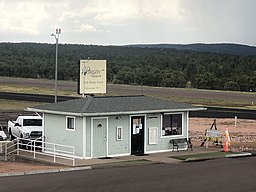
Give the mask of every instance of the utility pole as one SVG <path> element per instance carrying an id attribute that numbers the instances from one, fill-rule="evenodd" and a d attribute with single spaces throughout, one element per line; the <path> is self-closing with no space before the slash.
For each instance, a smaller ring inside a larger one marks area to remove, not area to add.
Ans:
<path id="1" fill-rule="evenodd" d="M 58 63 L 58 46 L 59 36 L 61 33 L 61 29 L 56 29 L 56 34 L 52 33 L 51 36 L 55 37 L 56 43 L 56 54 L 55 58 L 56 56 L 55 61 L 55 103 L 57 103 L 57 79 L 58 69 L 57 71 Z"/>

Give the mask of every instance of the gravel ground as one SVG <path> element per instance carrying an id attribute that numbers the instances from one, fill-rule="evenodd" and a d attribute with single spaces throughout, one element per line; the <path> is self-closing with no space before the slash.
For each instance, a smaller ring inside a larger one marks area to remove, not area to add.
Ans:
<path id="1" fill-rule="evenodd" d="M 62 166 L 48 165 L 39 163 L 23 162 L 13 162 L 9 161 L 5 162 L 6 161 L 0 161 L 0 173 L 11 173 L 22 172 L 31 171 L 42 170 L 59 169 L 64 168 L 64 166 Z"/>
<path id="2" fill-rule="evenodd" d="M 218 119 L 216 120 L 217 128 L 223 136 L 226 129 L 227 128 L 228 128 L 231 141 L 230 150 L 235 151 L 237 151 L 256 150 L 256 120 L 252 120 L 238 119 L 235 126 L 235 119 L 232 119 L 229 118 L 225 119 Z M 210 129 L 214 119 L 208 118 L 190 118 L 190 129 L 189 133 L 193 138 L 194 145 L 199 145 L 201 144 L 204 137 L 205 129 Z"/>

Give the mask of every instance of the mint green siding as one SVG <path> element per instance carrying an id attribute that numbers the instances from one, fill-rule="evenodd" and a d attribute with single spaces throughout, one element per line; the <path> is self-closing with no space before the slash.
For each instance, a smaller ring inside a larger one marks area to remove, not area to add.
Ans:
<path id="1" fill-rule="evenodd" d="M 129 124 L 130 119 L 128 115 L 124 116 L 123 114 L 123 116 L 119 116 L 118 120 L 117 118 L 116 120 L 116 116 L 111 116 L 109 117 L 108 136 L 108 155 L 110 156 L 124 154 L 129 154 L 130 152 L 130 122 Z M 117 127 L 123 127 L 121 128 L 122 132 L 122 135 L 121 140 L 117 140 Z"/>
<path id="2" fill-rule="evenodd" d="M 75 130 L 66 130 L 66 115 L 44 114 L 44 131 L 45 141 L 53 143 L 71 146 L 75 146 L 75 155 L 82 158 L 95 158 L 105 156 L 112 156 L 129 155 L 131 152 L 131 134 L 132 130 L 130 121 L 132 115 L 119 115 L 96 117 L 75 117 Z M 145 116 L 144 145 L 144 153 L 152 153 L 160 151 L 166 151 L 171 150 L 170 139 L 175 138 L 184 138 L 188 137 L 188 112 L 182 112 L 182 135 L 168 136 L 162 136 L 162 116 L 160 113 L 150 114 L 142 114 L 139 116 Z M 156 140 L 156 144 L 149 144 L 149 128 L 157 128 Z M 103 135 L 95 130 L 100 121 L 104 127 L 105 133 Z M 103 148 L 99 147 L 99 140 L 106 136 L 106 138 Z M 121 127 L 121 138 L 117 138 L 117 127 Z"/>
<path id="3" fill-rule="evenodd" d="M 188 131 L 187 122 L 188 124 L 187 115 L 189 113 L 185 112 L 183 113 L 182 114 L 182 135 L 164 136 L 162 136 L 162 128 L 161 121 L 162 123 L 161 117 L 162 119 L 161 114 L 150 115 L 150 114 L 147 115 L 146 132 L 146 138 L 145 136 L 146 142 L 146 153 L 161 151 L 165 151 L 170 150 L 172 149 L 172 145 L 170 145 L 170 141 L 171 139 L 180 138 L 186 138 L 187 136 L 187 129 Z M 152 127 L 156 127 L 157 129 L 157 140 L 156 144 L 149 144 L 149 128 Z M 149 118 L 153 116 L 156 118 Z"/>
<path id="4" fill-rule="evenodd" d="M 130 122 L 129 124 L 130 119 L 129 115 L 123 115 L 116 119 L 116 116 L 100 117 L 87 117 L 86 120 L 86 157 L 97 157 L 101 156 L 99 153 L 98 149 L 95 149 L 95 140 L 97 139 L 95 133 L 95 129 L 96 129 L 94 124 L 100 120 L 108 118 L 107 133 L 106 143 L 107 145 L 107 156 L 112 156 L 125 155 L 130 154 Z M 120 140 L 117 139 L 117 127 L 122 127 L 122 136 Z M 94 151 L 97 150 L 98 152 Z"/>
<path id="5" fill-rule="evenodd" d="M 85 158 L 90 158 L 92 154 L 91 153 L 91 140 L 92 142 L 91 137 L 92 137 L 91 134 L 91 118 L 89 117 L 84 118 L 86 119 L 86 123 L 85 130 L 86 134 L 84 135 L 86 135 L 85 139 L 84 143 L 85 141 Z"/>
<path id="6" fill-rule="evenodd" d="M 75 130 L 66 130 L 66 116 L 60 115 L 48 114 L 44 114 L 44 130 L 45 142 L 47 142 L 59 144 L 63 145 L 74 146 L 75 148 L 75 155 L 78 156 L 82 156 L 83 152 L 83 146 L 82 144 L 83 140 L 83 131 L 82 127 L 83 124 L 82 117 L 75 117 Z"/>

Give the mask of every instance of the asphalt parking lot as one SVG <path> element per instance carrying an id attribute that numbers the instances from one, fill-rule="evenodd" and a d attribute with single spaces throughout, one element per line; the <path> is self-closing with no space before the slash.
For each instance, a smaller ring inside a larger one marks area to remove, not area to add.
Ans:
<path id="1" fill-rule="evenodd" d="M 256 157 L 245 157 L 243 158 L 231 158 L 218 159 L 207 161 L 202 161 L 189 163 L 171 164 L 160 164 L 129 167 L 125 167 L 101 169 L 96 169 L 81 171 L 77 171 L 58 173 L 54 173 L 34 175 L 21 176 L 5 177 L 0 180 L 1 191 L 9 192 L 12 191 L 23 191 L 30 192 L 35 191 L 40 192 L 49 191 L 47 192 L 58 191 L 66 192 L 75 191 L 87 191 L 94 192 L 99 191 L 103 192 L 107 191 L 115 192 L 146 191 L 150 192 L 155 191 L 159 192 L 166 191 L 177 191 L 181 192 L 202 191 L 214 192 L 218 191 L 233 192 L 239 192 L 243 191 L 250 192 L 256 192 L 256 186 L 255 182 L 256 172 Z"/>

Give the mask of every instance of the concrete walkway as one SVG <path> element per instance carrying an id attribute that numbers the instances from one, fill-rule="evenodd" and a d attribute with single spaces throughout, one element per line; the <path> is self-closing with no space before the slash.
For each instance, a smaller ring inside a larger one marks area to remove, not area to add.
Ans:
<path id="1" fill-rule="evenodd" d="M 183 151 L 178 151 L 180 152 L 174 151 L 166 152 L 149 154 L 141 155 L 136 156 L 136 155 L 123 156 L 119 157 L 106 158 L 84 159 L 75 159 L 75 166 L 78 167 L 87 166 L 98 167 L 102 167 L 115 164 L 122 166 L 122 164 L 125 164 L 133 162 L 132 164 L 144 164 L 165 163 L 179 163 L 183 161 L 181 161 L 171 157 L 179 156 L 206 153 L 221 151 L 221 147 L 213 147 L 209 148 L 201 147 L 195 147 L 194 146 L 193 151 L 189 150 Z M 21 151 L 19 156 L 17 157 L 20 158 L 25 158 L 29 160 L 31 160 L 47 162 L 53 163 L 53 156 L 47 156 L 39 154 L 36 154 L 35 159 L 34 158 L 33 153 L 29 153 L 25 151 Z M 56 158 L 55 160 L 57 164 L 61 164 L 71 166 L 73 166 L 73 162 L 72 159 L 66 159 Z"/>
<path id="2" fill-rule="evenodd" d="M 61 169 L 43 170 L 29 171 L 13 173 L 4 173 L 0 174 L 0 177 L 7 176 L 27 175 L 31 174 L 52 173 L 64 172 L 68 171 L 87 170 L 97 168 L 121 167 L 128 166 L 133 166 L 153 164 L 162 163 L 174 163 L 172 164 L 178 163 L 185 162 L 172 157 L 187 155 L 205 154 L 207 153 L 218 152 L 222 151 L 220 147 L 211 147 L 207 148 L 203 147 L 194 147 L 193 151 L 187 150 L 189 151 L 171 152 L 167 152 L 150 154 L 139 156 L 132 155 L 128 156 L 108 158 L 96 159 L 86 159 L 88 160 L 75 159 L 75 167 L 71 167 L 72 163 L 68 167 Z M 38 156 L 35 160 L 31 154 L 25 152 L 19 155 L 18 158 L 19 158 L 35 161 L 52 163 L 51 157 L 45 158 L 48 156 Z M 68 162 L 64 162 L 59 158 L 57 164 L 65 164 Z"/>
<path id="3" fill-rule="evenodd" d="M 138 161 L 142 160 L 149 161 L 153 163 L 179 163 L 182 161 L 173 158 L 171 157 L 179 156 L 197 154 L 214 152 L 219 151 L 221 151 L 221 148 L 217 147 L 211 148 L 199 147 L 195 147 L 194 146 L 193 151 L 189 150 L 176 152 L 176 151 L 165 152 L 159 153 L 148 154 L 140 156 L 133 155 L 127 156 L 109 158 L 97 159 L 90 159 L 84 160 L 76 159 L 76 166 L 83 166 L 90 165 L 90 166 L 103 164 L 116 163 L 124 162 L 129 161 Z"/>

